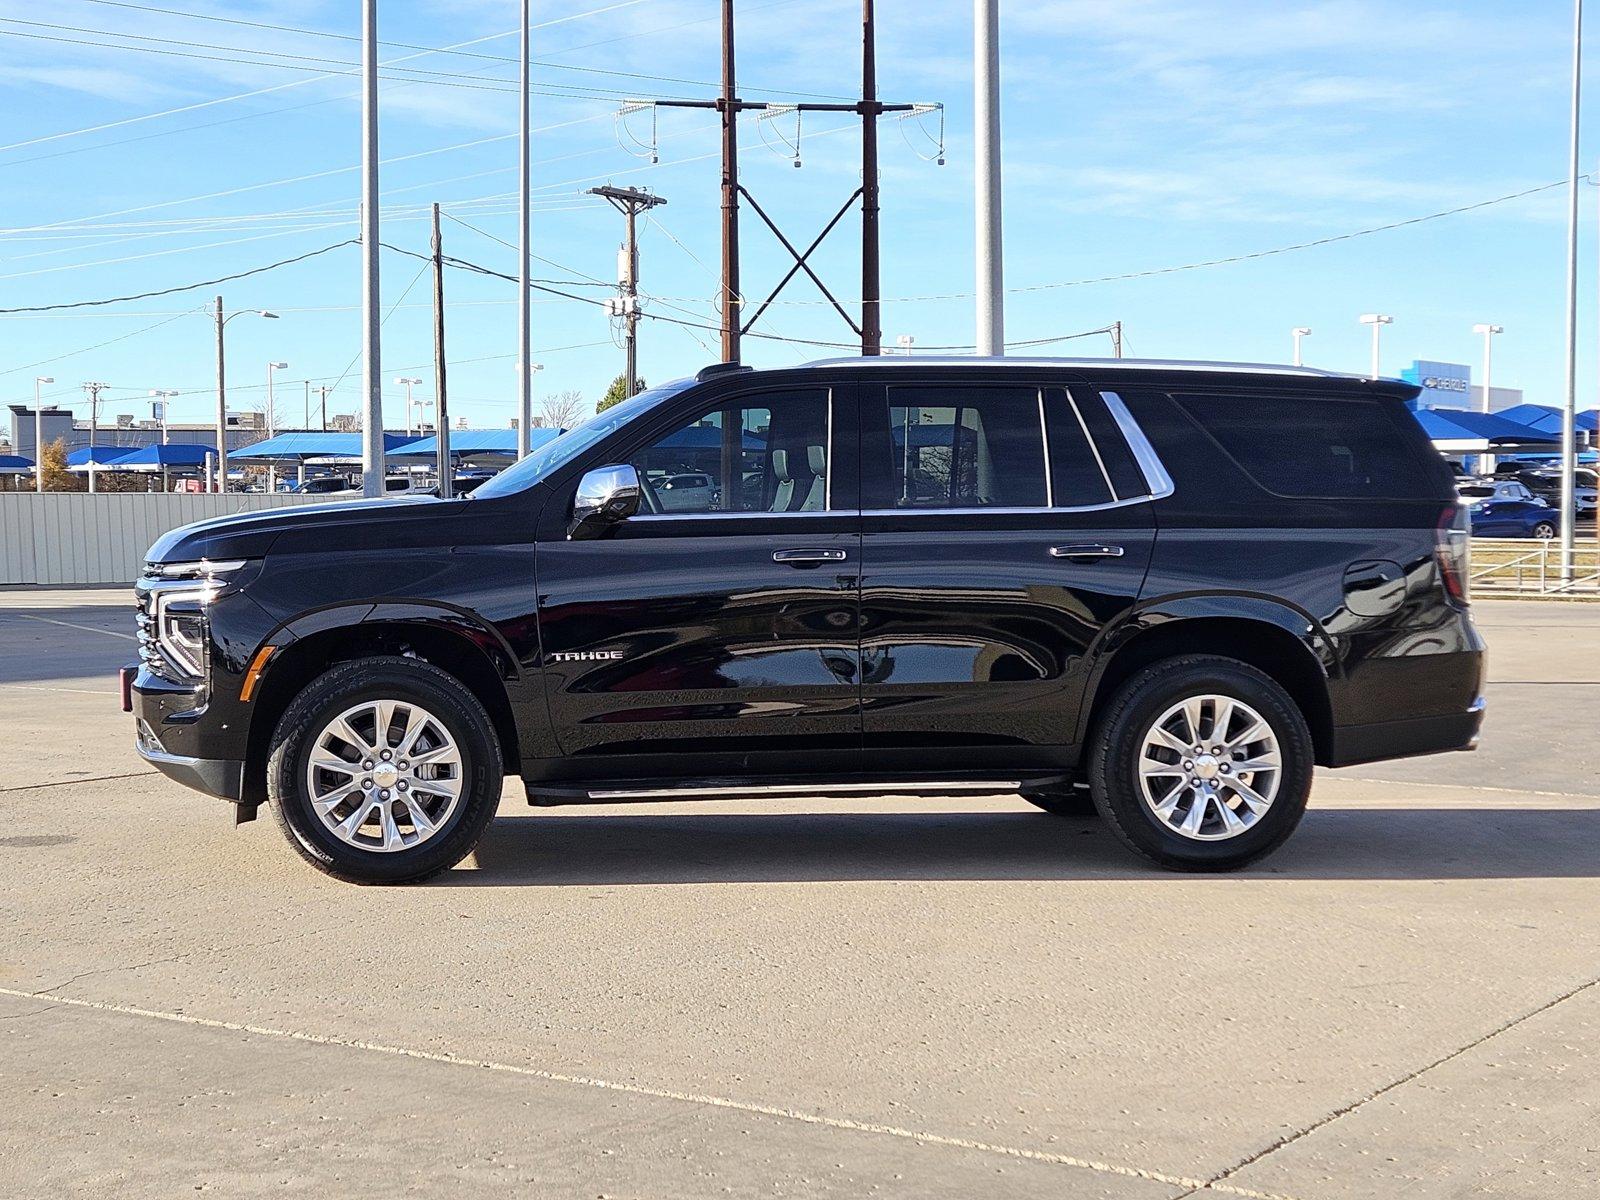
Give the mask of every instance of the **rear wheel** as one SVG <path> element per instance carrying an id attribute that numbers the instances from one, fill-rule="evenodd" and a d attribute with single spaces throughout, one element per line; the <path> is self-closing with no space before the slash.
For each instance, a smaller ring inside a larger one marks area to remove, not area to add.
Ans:
<path id="1" fill-rule="evenodd" d="M 1097 806 L 1115 833 L 1135 851 L 1170 869 L 1230 871 L 1274 851 L 1294 831 L 1306 807 L 1312 775 L 1313 747 L 1303 715 L 1282 687 L 1262 672 L 1242 662 L 1219 657 L 1189 656 L 1154 664 L 1129 679 L 1116 692 L 1098 725 L 1098 738 L 1091 754 L 1091 783 Z"/>
<path id="2" fill-rule="evenodd" d="M 290 842 L 310 863 L 336 878 L 359 883 L 414 883 L 450 868 L 469 853 L 498 807 L 502 779 L 500 750 L 492 723 L 475 696 L 453 676 L 419 659 L 382 656 L 339 664 L 313 680 L 285 711 L 275 731 L 268 763 L 268 797 Z"/>
<path id="3" fill-rule="evenodd" d="M 1531 533 L 1534 538 L 1545 540 L 1553 539 L 1556 535 L 1557 531 L 1553 522 L 1541 520 L 1532 527 Z"/>

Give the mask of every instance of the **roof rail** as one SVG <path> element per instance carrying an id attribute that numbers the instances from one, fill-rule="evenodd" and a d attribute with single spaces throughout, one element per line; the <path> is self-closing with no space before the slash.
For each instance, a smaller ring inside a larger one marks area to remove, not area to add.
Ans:
<path id="1" fill-rule="evenodd" d="M 695 376 L 696 382 L 703 382 L 723 375 L 754 370 L 751 366 L 736 361 L 710 364 L 700 369 Z"/>

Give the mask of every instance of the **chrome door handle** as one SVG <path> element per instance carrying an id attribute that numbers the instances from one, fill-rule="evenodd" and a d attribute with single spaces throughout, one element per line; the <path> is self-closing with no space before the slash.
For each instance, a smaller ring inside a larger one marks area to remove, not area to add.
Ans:
<path id="1" fill-rule="evenodd" d="M 773 562 L 794 565 L 800 565 L 846 561 L 847 551 L 840 549 L 805 548 L 774 551 L 772 556 Z"/>
<path id="2" fill-rule="evenodd" d="M 1124 556 L 1124 547 L 1120 545 L 1102 544 L 1086 544 L 1082 545 L 1054 546 L 1049 549 L 1050 557 L 1074 560 L 1078 559 L 1117 558 Z"/>

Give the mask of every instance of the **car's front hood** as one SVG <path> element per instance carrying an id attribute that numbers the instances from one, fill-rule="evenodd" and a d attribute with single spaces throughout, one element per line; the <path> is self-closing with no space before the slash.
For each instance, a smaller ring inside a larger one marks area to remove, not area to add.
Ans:
<path id="1" fill-rule="evenodd" d="M 158 538 L 146 554 L 148 563 L 190 562 L 205 559 L 215 561 L 263 557 L 284 534 L 315 531 L 333 537 L 354 533 L 356 527 L 370 527 L 417 519 L 420 509 L 455 504 L 424 495 L 387 499 L 353 500 L 282 507 L 211 518 L 174 529 Z"/>

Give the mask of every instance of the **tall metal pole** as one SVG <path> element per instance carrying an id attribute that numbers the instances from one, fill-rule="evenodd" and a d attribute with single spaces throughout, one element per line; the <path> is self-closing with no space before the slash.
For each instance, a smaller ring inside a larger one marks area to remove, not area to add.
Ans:
<path id="1" fill-rule="evenodd" d="M 638 257 L 636 235 L 636 209 L 632 203 L 623 208 L 625 219 L 625 272 L 621 284 L 625 345 L 625 397 L 631 397 L 637 392 L 637 329 L 638 321 L 637 288 Z"/>
<path id="2" fill-rule="evenodd" d="M 363 494 L 369 499 L 384 496 L 385 451 L 381 359 L 379 165 L 378 126 L 378 69 L 377 0 L 363 0 L 363 163 L 362 252 L 364 271 L 363 311 L 364 341 L 362 428 Z"/>
<path id="3" fill-rule="evenodd" d="M 1473 332 L 1481 334 L 1484 339 L 1482 399 L 1479 410 L 1486 414 L 1490 412 L 1492 403 L 1492 342 L 1494 335 L 1504 332 L 1503 326 L 1487 323 L 1480 323 L 1473 326 Z M 1495 470 L 1496 458 L 1491 452 L 1480 456 L 1479 469 L 1481 473 L 1490 474 Z"/>
<path id="4" fill-rule="evenodd" d="M 521 0 L 522 21 L 520 39 L 521 70 L 519 96 L 520 126 L 520 237 L 518 361 L 525 365 L 531 362 L 531 232 L 530 209 L 530 0 Z M 517 442 L 519 460 L 530 453 L 533 409 L 532 388 L 532 373 L 525 368 L 519 372 L 519 416 Z"/>
<path id="5" fill-rule="evenodd" d="M 1110 330 L 1114 358 L 1120 360 L 1123 356 L 1123 321 L 1117 320 L 1112 323 Z"/>
<path id="6" fill-rule="evenodd" d="M 722 0 L 722 94 L 719 106 L 722 124 L 722 175 L 721 190 L 722 212 L 722 344 L 723 360 L 729 362 L 739 361 L 742 312 L 739 255 L 738 213 L 737 114 L 734 29 L 734 0 Z"/>
<path id="7" fill-rule="evenodd" d="M 1560 520 L 1561 575 L 1564 582 L 1571 582 L 1574 573 L 1576 448 L 1575 441 L 1576 387 L 1578 236 L 1581 64 L 1582 0 L 1574 0 L 1568 203 L 1567 264 L 1565 306 L 1565 391 L 1562 410 L 1561 443 L 1562 478 Z"/>
<path id="8" fill-rule="evenodd" d="M 878 153 L 878 106 L 876 85 L 874 0 L 862 0 L 863 37 L 862 44 L 862 157 L 862 352 L 865 357 L 881 355 L 880 224 Z"/>
<path id="9" fill-rule="evenodd" d="M 449 420 L 446 382 L 444 292 L 440 206 L 436 202 L 432 206 L 433 303 L 435 385 L 437 402 L 436 465 L 440 498 L 447 499 L 453 497 L 453 473 L 449 442 Z"/>
<path id="10" fill-rule="evenodd" d="M 42 417 L 41 383 L 54 383 L 54 377 L 35 377 L 35 444 L 34 448 L 36 493 L 40 494 L 44 493 L 43 468 Z"/>
<path id="11" fill-rule="evenodd" d="M 226 491 L 226 407 L 223 298 L 219 294 L 214 299 L 215 312 L 216 368 L 216 413 L 217 423 L 216 436 L 217 456 L 212 491 L 221 493 Z"/>
<path id="12" fill-rule="evenodd" d="M 999 88 L 998 0 L 974 0 L 974 131 L 976 234 L 976 340 L 978 355 L 1004 355 L 1004 336 Z"/>

